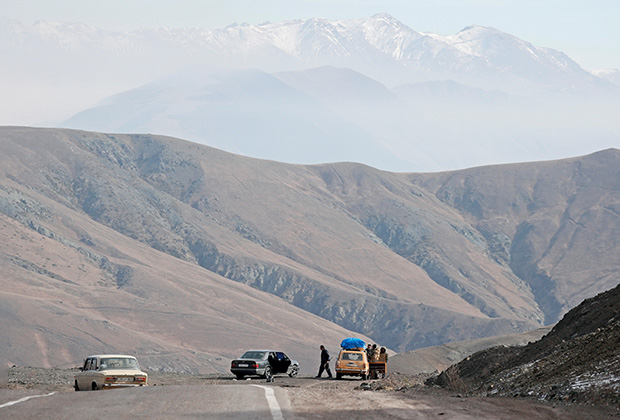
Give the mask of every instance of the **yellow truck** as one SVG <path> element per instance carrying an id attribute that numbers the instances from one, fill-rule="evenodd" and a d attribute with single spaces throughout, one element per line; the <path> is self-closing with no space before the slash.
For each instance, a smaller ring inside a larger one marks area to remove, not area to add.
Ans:
<path id="1" fill-rule="evenodd" d="M 358 376 L 365 380 L 369 378 L 370 368 L 366 353 L 363 348 L 354 348 L 342 349 L 339 353 L 335 368 L 336 374 L 336 379 L 341 379 L 343 375 L 352 376 Z"/>

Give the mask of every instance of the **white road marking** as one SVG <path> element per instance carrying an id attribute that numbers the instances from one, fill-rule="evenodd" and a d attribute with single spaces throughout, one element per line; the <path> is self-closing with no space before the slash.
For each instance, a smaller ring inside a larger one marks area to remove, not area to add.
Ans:
<path id="1" fill-rule="evenodd" d="M 0 408 L 4 408 L 10 406 L 27 401 L 28 400 L 33 398 L 46 397 L 55 394 L 55 392 L 51 392 L 51 393 L 43 395 L 36 395 L 24 397 L 18 400 L 17 400 L 0 405 Z"/>
<path id="2" fill-rule="evenodd" d="M 274 389 L 270 387 L 259 385 L 251 385 L 261 388 L 265 389 L 265 394 L 272 416 L 273 420 L 283 420 L 283 415 L 279 404 L 275 396 Z"/>

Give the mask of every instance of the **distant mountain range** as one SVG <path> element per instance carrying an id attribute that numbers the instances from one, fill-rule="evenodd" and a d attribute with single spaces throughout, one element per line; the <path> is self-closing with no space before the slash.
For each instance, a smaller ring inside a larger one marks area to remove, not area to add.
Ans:
<path id="1" fill-rule="evenodd" d="M 56 126 L 113 132 L 146 132 L 176 136 L 248 156 L 295 163 L 321 163 L 339 161 L 355 161 L 391 171 L 434 171 L 487 164 L 559 158 L 620 146 L 620 129 L 614 121 L 620 110 L 620 93 L 612 71 L 589 73 L 560 51 L 535 46 L 492 27 L 471 26 L 449 36 L 417 32 L 389 15 L 381 14 L 369 18 L 337 21 L 313 19 L 251 25 L 234 25 L 215 30 L 162 28 L 120 32 L 105 31 L 80 24 L 39 23 L 29 26 L 6 19 L 0 21 L 0 46 L 9 64 L 0 70 L 0 79 L 10 80 L 15 102 L 23 99 L 23 92 L 40 91 L 56 97 L 45 109 L 61 109 L 83 94 L 82 103 L 123 91 L 94 107 L 80 105 L 82 112 Z"/>
<path id="2" fill-rule="evenodd" d="M 145 365 L 157 369 L 186 369 L 194 371 L 226 371 L 230 359 L 248 347 L 286 347 L 307 366 L 314 366 L 317 343 L 335 349 L 344 336 L 359 335 L 399 352 L 459 340 L 525 331 L 556 322 L 563 314 L 586 298 L 617 285 L 620 260 L 620 152 L 616 148 L 568 160 L 484 167 L 452 172 L 418 174 L 392 173 L 357 164 L 293 165 L 238 156 L 197 144 L 163 136 L 104 134 L 72 130 L 0 127 L 0 229 L 5 240 L 0 245 L 0 316 L 0 350 L 10 363 L 55 366 L 78 362 L 85 353 L 119 351 L 141 354 Z"/>
<path id="3" fill-rule="evenodd" d="M 508 90 L 517 93 L 571 89 L 575 91 L 608 90 L 610 85 L 583 69 L 566 55 L 552 49 L 538 47 L 494 28 L 478 26 L 467 27 L 455 35 L 446 36 L 415 31 L 388 14 L 378 14 L 369 18 L 334 21 L 319 18 L 252 25 L 233 25 L 220 29 L 182 29 L 172 28 L 144 29 L 127 32 L 104 31 L 81 24 L 64 24 L 40 22 L 30 27 L 7 19 L 2 20 L 2 47 L 12 55 L 28 56 L 41 53 L 54 56 L 59 60 L 73 59 L 97 73 L 112 69 L 116 75 L 146 71 L 143 80 L 162 75 L 190 65 L 205 65 L 215 68 L 255 68 L 270 72 L 286 70 L 299 70 L 327 65 L 353 69 L 390 86 L 408 83 L 449 79 L 483 88 Z M 158 63 L 158 68 L 147 69 L 147 64 Z"/>
<path id="4" fill-rule="evenodd" d="M 620 101 L 595 100 L 571 95 L 558 99 L 524 97 L 496 90 L 490 91 L 447 80 L 407 84 L 390 89 L 377 81 L 350 69 L 325 66 L 308 70 L 268 73 L 257 70 L 239 70 L 211 73 L 203 69 L 188 69 L 135 89 L 111 97 L 98 106 L 79 113 L 58 126 L 106 132 L 127 133 L 157 133 L 183 138 L 242 155 L 291 163 L 313 164 L 344 161 L 352 161 L 391 171 L 416 172 L 563 157 L 568 153 L 579 154 L 620 145 L 620 128 L 611 114 L 620 110 Z"/>

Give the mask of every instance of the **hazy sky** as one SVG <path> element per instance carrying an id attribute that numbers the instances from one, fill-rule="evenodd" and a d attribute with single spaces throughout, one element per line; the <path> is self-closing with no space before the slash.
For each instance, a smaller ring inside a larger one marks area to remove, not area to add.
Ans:
<path id="1" fill-rule="evenodd" d="M 350 0 L 0 0 L 0 15 L 30 24 L 38 20 L 72 22 L 80 22 L 106 29 L 122 30 L 162 26 L 219 28 L 235 22 L 257 24 L 264 22 L 321 17 L 333 20 L 366 17 L 385 11 L 417 31 L 450 35 L 471 24 L 495 27 L 541 47 L 548 47 L 565 52 L 586 69 L 620 68 L 620 0 Z"/>

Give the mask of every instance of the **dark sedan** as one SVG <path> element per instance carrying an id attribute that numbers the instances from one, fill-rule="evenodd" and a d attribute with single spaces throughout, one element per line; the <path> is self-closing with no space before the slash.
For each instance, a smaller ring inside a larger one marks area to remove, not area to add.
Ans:
<path id="1" fill-rule="evenodd" d="M 273 350 L 247 350 L 240 358 L 236 359 L 231 362 L 231 371 L 239 380 L 246 376 L 257 376 L 265 378 L 269 380 L 275 375 L 281 375 L 286 374 L 292 377 L 297 376 L 299 369 L 299 364 L 296 360 L 291 360 L 285 353 Z"/>

